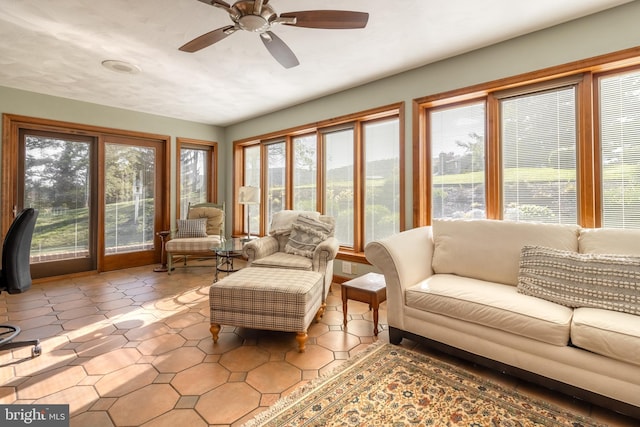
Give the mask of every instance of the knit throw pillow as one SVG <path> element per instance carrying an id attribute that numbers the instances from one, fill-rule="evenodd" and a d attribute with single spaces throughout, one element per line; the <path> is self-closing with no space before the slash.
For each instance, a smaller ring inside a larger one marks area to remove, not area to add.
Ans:
<path id="1" fill-rule="evenodd" d="M 174 238 L 190 238 L 207 237 L 207 218 L 200 218 L 196 219 L 177 219 L 178 226 L 178 230 Z"/>
<path id="2" fill-rule="evenodd" d="M 291 226 L 291 233 L 288 241 L 285 247 L 285 252 L 291 254 L 312 258 L 317 245 L 326 240 L 332 231 L 330 226 L 319 220 L 317 220 L 300 214 L 297 219 Z"/>
<path id="3" fill-rule="evenodd" d="M 573 308 L 582 307 L 598 308 L 640 315 L 640 257 L 635 256 L 617 255 L 585 254 L 536 246 L 524 246 L 521 253 L 518 286 L 518 292 L 544 299 Z"/>

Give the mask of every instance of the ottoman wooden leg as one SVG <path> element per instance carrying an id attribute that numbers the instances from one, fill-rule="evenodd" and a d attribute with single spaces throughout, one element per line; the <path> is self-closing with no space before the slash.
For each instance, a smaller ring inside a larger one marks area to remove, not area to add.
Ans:
<path id="1" fill-rule="evenodd" d="M 212 335 L 214 343 L 217 343 L 219 337 L 220 325 L 215 323 L 212 323 L 210 329 L 210 331 Z"/>
<path id="2" fill-rule="evenodd" d="M 323 317 L 326 310 L 326 303 L 323 302 L 321 306 L 316 314 L 315 318 L 316 324 L 318 321 L 319 323 L 322 317 Z"/>
<path id="3" fill-rule="evenodd" d="M 298 343 L 298 351 L 301 353 L 305 352 L 306 347 L 306 343 L 308 339 L 308 336 L 305 330 L 301 332 L 297 332 L 296 339 Z"/>

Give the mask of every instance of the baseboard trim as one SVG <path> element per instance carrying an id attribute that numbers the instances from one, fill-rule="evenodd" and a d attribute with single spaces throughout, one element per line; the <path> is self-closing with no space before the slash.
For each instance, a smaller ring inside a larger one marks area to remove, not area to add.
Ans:
<path id="1" fill-rule="evenodd" d="M 332 282 L 335 283 L 341 284 L 353 279 L 354 278 L 350 278 L 342 276 L 338 276 L 334 274 L 333 279 L 332 277 Z"/>

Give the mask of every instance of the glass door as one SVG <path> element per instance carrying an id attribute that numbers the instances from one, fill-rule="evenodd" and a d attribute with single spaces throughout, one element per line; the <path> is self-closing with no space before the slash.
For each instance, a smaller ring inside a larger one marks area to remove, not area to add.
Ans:
<path id="1" fill-rule="evenodd" d="M 162 200 L 159 189 L 159 160 L 161 143 L 116 137 L 106 137 L 104 147 L 104 198 L 102 206 L 104 213 L 103 247 L 104 263 L 104 270 L 108 270 L 153 263 L 156 257 L 155 237 Z"/>
<path id="2" fill-rule="evenodd" d="M 20 132 L 19 165 L 22 169 L 20 176 L 25 178 L 18 181 L 18 197 L 15 211 L 28 207 L 36 208 L 39 213 L 32 241 L 31 256 L 32 274 L 34 278 L 96 270 L 96 206 L 94 198 L 96 183 L 92 177 L 95 173 L 95 138 L 91 137 L 32 130 L 24 130 Z"/>

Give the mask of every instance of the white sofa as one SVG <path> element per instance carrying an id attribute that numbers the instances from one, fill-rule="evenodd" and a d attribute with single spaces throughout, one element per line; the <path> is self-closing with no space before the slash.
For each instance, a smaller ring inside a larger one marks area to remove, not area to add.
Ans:
<path id="1" fill-rule="evenodd" d="M 640 317 L 637 312 L 640 302 L 640 287 L 625 290 L 630 301 L 624 303 L 629 312 L 581 306 L 571 308 L 538 296 L 522 293 L 526 273 L 520 270 L 522 248 L 534 244 L 534 250 L 560 251 L 558 260 L 575 256 L 582 259 L 603 258 L 602 254 L 624 254 L 632 269 L 640 266 L 640 230 L 586 229 L 575 226 L 488 220 L 435 220 L 432 226 L 412 229 L 367 245 L 365 252 L 367 259 L 384 274 L 387 287 L 387 312 L 390 342 L 397 344 L 404 338 L 417 339 L 445 351 L 636 417 L 640 417 Z"/>

